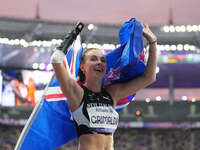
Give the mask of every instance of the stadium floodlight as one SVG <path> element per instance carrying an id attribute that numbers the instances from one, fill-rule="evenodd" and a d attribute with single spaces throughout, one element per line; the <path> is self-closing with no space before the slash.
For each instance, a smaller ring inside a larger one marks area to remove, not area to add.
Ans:
<path id="1" fill-rule="evenodd" d="M 156 96 L 155 100 L 156 98 L 156 101 L 161 101 L 162 97 L 161 99 L 161 96 Z"/>
<path id="2" fill-rule="evenodd" d="M 38 63 L 34 63 L 32 66 L 33 69 L 38 69 L 39 68 L 39 64 Z"/>
<path id="3" fill-rule="evenodd" d="M 192 98 L 192 102 L 196 102 L 196 98 Z"/>
<path id="4" fill-rule="evenodd" d="M 90 31 L 94 29 L 95 25 L 94 27 L 94 24 L 89 24 L 88 26 L 88 30 L 90 30 Z"/>
<path id="5" fill-rule="evenodd" d="M 146 98 L 145 100 L 148 104 L 150 102 L 150 98 Z"/>
<path id="6" fill-rule="evenodd" d="M 39 68 L 40 70 L 44 70 L 45 68 L 45 64 L 44 63 L 40 63 Z"/>
<path id="7" fill-rule="evenodd" d="M 182 96 L 182 100 L 185 101 L 187 101 L 187 96 Z"/>

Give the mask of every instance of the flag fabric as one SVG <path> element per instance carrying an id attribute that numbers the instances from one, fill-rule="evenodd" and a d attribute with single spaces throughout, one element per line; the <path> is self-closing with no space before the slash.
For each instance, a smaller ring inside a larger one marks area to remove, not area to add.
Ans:
<path id="1" fill-rule="evenodd" d="M 120 47 L 106 54 L 107 62 L 107 71 L 105 76 L 103 79 L 104 86 L 105 85 L 113 84 L 119 82 L 124 82 L 134 78 L 143 73 L 146 65 L 145 65 L 143 40 L 142 39 L 142 30 L 143 28 L 141 24 L 134 18 L 133 18 L 129 21 L 124 23 L 120 29 L 119 34 L 120 43 Z M 131 95 L 126 98 L 120 99 L 118 102 L 116 107 L 117 111 L 119 111 L 129 104 L 132 100 L 134 100 L 135 95 L 133 92 L 133 95 Z"/>
<path id="2" fill-rule="evenodd" d="M 28 121 L 23 130 L 15 148 L 15 150 L 52 150 L 60 146 L 77 137 L 75 127 L 68 107 L 68 103 L 61 90 L 58 81 L 54 75 L 52 79 L 46 89 L 43 98 L 36 106 L 33 111 Z M 118 48 L 106 54 L 107 60 L 107 71 L 105 76 L 102 82 L 104 86 L 118 82 L 123 82 L 135 77 L 139 75 L 144 72 L 145 66 L 144 61 L 140 59 L 143 50 L 142 35 L 142 27 L 140 23 L 135 19 L 131 19 L 130 21 L 123 24 L 121 28 L 119 33 L 120 41 L 121 46 Z M 78 81 L 78 74 L 81 56 L 83 51 L 80 40 L 76 40 L 73 44 L 66 56 L 66 58 L 63 62 L 69 73 L 70 73 L 74 80 Z M 134 98 L 136 94 L 132 93 L 134 94 L 126 98 L 119 100 L 119 101 L 115 110 L 119 111 L 129 104 Z"/>
<path id="3" fill-rule="evenodd" d="M 71 115 L 69 110 L 67 101 L 59 86 L 59 83 L 54 74 L 49 84 L 45 90 L 43 98 L 36 106 L 33 111 L 28 121 L 23 130 L 15 148 L 15 150 L 52 150 L 64 144 L 68 141 L 72 139 L 76 138 L 76 133 L 74 125 L 71 119 Z M 80 38 L 78 38 L 69 49 L 69 51 L 66 56 L 66 58 L 63 62 L 65 66 L 74 80 L 77 80 L 78 73 L 80 62 L 80 58 L 82 54 L 83 50 L 80 42 Z"/>

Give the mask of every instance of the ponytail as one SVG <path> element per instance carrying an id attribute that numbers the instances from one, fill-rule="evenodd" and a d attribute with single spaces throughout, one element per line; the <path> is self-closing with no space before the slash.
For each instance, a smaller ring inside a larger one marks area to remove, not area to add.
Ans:
<path id="1" fill-rule="evenodd" d="M 85 79 L 85 76 L 81 69 L 79 67 L 78 77 L 79 75 L 79 81 L 83 83 L 84 83 Z"/>

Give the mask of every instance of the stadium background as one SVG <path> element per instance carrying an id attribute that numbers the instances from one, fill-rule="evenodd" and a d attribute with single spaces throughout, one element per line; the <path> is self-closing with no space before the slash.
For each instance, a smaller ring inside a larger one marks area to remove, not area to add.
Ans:
<path id="1" fill-rule="evenodd" d="M 110 51 L 119 45 L 118 32 L 121 24 L 133 17 L 141 21 L 149 24 L 152 30 L 158 36 L 158 50 L 159 60 L 157 70 L 157 81 L 150 86 L 138 92 L 134 102 L 120 113 L 120 121 L 119 128 L 115 135 L 115 150 L 156 150 L 160 149 L 167 150 L 196 150 L 200 149 L 200 102 L 200 16 L 198 12 L 200 1 L 196 0 L 169 0 L 165 1 L 153 0 L 146 1 L 142 0 L 138 1 L 134 1 L 128 0 L 124 2 L 119 0 L 101 1 L 78 0 L 72 1 L 61 0 L 59 1 L 38 0 L 20 1 L 1 1 L 0 10 L 0 118 L 0 150 L 12 150 L 36 102 L 41 98 L 44 88 L 49 81 L 53 73 L 49 61 L 52 48 L 59 44 L 65 35 L 74 25 L 78 20 L 83 22 L 87 25 L 81 35 L 84 48 L 95 47 Z M 77 149 L 77 141 L 75 140 L 57 149 L 62 150 L 70 150 Z M 146 40 L 144 44 L 146 47 Z"/>

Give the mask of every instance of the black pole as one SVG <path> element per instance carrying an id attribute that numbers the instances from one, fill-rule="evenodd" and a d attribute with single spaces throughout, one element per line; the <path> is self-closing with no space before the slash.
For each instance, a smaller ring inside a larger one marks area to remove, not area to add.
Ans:
<path id="1" fill-rule="evenodd" d="M 170 74 L 169 77 L 169 101 L 170 105 L 173 105 L 174 101 L 174 75 Z"/>

